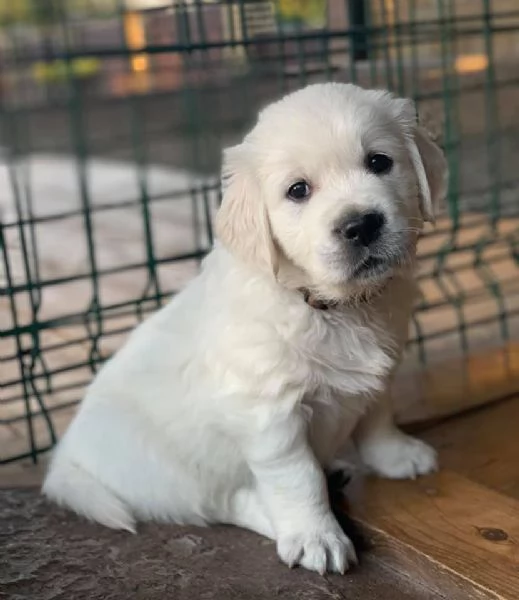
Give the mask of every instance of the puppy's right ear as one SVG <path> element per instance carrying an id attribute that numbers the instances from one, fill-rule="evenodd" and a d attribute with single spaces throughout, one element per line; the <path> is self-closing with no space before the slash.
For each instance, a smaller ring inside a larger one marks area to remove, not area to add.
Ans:
<path id="1" fill-rule="evenodd" d="M 447 163 L 443 153 L 437 145 L 432 140 L 424 129 L 418 125 L 415 106 L 412 101 L 407 99 L 393 98 L 393 104 L 396 109 L 396 117 L 402 124 L 406 138 L 406 142 L 414 170 L 418 181 L 420 208 L 424 220 L 433 223 L 438 206 L 445 196 L 447 189 Z"/>
<path id="2" fill-rule="evenodd" d="M 275 274 L 277 270 L 277 252 L 272 234 L 266 206 L 262 194 L 261 187 L 252 167 L 252 161 L 245 143 L 225 150 L 222 174 L 223 197 L 221 206 L 216 216 L 215 226 L 217 235 L 225 247 L 232 253 L 248 263 L 266 272 Z"/>

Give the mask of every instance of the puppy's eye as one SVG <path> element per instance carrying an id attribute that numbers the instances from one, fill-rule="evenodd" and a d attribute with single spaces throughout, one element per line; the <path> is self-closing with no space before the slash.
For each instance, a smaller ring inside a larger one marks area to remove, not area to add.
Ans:
<path id="1" fill-rule="evenodd" d="M 392 158 L 384 154 L 380 153 L 371 153 L 367 155 L 365 161 L 365 165 L 368 171 L 374 174 L 379 175 L 387 174 L 391 171 L 393 164 Z"/>
<path id="2" fill-rule="evenodd" d="M 300 202 L 307 199 L 311 193 L 311 189 L 309 185 L 306 181 L 302 180 L 297 182 L 290 186 L 287 192 L 287 197 L 292 200 L 296 202 Z"/>

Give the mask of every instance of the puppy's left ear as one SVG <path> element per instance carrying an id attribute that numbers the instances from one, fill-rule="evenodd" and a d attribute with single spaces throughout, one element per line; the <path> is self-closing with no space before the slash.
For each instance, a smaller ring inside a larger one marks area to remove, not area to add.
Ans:
<path id="1" fill-rule="evenodd" d="M 442 151 L 423 128 L 418 125 L 414 105 L 411 101 L 398 99 L 397 104 L 400 113 L 399 117 L 403 119 L 407 145 L 412 164 L 418 181 L 420 209 L 424 220 L 433 223 L 439 206 L 446 194 L 448 170 L 446 160 Z"/>
<path id="2" fill-rule="evenodd" d="M 277 275 L 277 250 L 273 237 L 266 205 L 261 192 L 261 186 L 252 166 L 253 161 L 249 154 L 246 143 L 225 150 L 222 175 L 223 197 L 222 203 L 216 215 L 216 232 L 220 240 L 227 249 L 249 264 L 267 273 Z"/>

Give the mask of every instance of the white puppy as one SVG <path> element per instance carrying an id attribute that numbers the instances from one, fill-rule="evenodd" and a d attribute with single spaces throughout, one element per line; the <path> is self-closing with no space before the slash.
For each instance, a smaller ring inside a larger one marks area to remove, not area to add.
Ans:
<path id="1" fill-rule="evenodd" d="M 196 524 L 227 523 L 245 527 L 276 540 L 281 560 L 323 573 L 326 569 L 342 573 L 355 559 L 355 552 L 330 511 L 323 469 L 331 467 L 347 440 L 354 439 L 364 462 L 375 472 L 393 478 L 412 477 L 436 469 L 435 451 L 401 432 L 393 425 L 386 392 L 405 343 L 414 290 L 412 273 L 417 235 L 425 220 L 432 220 L 435 203 L 444 195 L 445 163 L 440 150 L 418 129 L 412 104 L 382 91 L 367 91 L 348 84 L 311 85 L 266 108 L 242 143 L 224 152 L 224 199 L 216 221 L 220 241 L 205 261 L 202 272 L 180 295 L 134 331 L 124 348 L 104 366 L 89 389 L 77 415 L 57 448 L 43 490 L 47 496 L 87 517 L 111 527 L 134 531 L 136 519 L 151 519 Z"/>

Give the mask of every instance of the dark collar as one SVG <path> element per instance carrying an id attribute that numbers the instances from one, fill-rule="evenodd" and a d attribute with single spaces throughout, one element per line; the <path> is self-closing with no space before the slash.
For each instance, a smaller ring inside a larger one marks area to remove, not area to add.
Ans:
<path id="1" fill-rule="evenodd" d="M 300 288 L 299 290 L 303 296 L 305 302 L 311 307 L 317 310 L 327 310 L 331 308 L 335 308 L 341 304 L 339 301 L 327 301 L 316 296 L 313 292 L 306 288 Z M 369 293 L 367 292 L 355 297 L 356 298 L 350 302 L 356 305 L 366 303 L 381 294 L 393 277 L 390 277 L 380 288 Z M 348 300 L 344 303 L 347 304 Z"/>
<path id="2" fill-rule="evenodd" d="M 338 302 L 327 302 L 317 297 L 309 290 L 305 288 L 301 288 L 300 291 L 302 294 L 305 302 L 311 307 L 318 310 L 327 310 L 334 307 L 338 305 Z"/>

